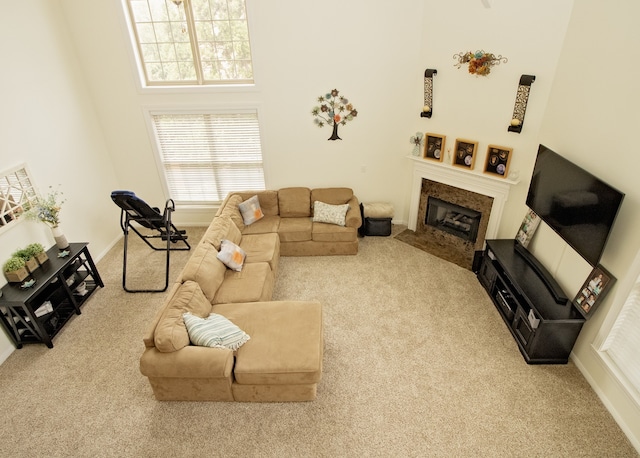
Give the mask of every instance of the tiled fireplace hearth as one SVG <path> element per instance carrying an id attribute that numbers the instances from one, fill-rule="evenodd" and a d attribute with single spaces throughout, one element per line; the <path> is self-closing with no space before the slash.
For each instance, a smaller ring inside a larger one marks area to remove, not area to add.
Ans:
<path id="1" fill-rule="evenodd" d="M 398 238 L 416 247 L 466 268 L 471 269 L 475 252 L 483 249 L 485 239 L 496 238 L 502 214 L 511 186 L 518 182 L 497 177 L 415 157 L 410 157 L 413 161 L 413 175 L 408 230 L 398 234 Z"/>

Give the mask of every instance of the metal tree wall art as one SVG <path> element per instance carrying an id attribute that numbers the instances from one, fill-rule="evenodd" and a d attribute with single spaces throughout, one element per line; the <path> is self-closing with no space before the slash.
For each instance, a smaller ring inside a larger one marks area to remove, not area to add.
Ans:
<path id="1" fill-rule="evenodd" d="M 357 111 L 349 101 L 344 97 L 339 95 L 339 91 L 334 88 L 331 92 L 317 98 L 317 101 L 321 104 L 312 108 L 312 113 L 314 117 L 314 122 L 318 127 L 322 127 L 326 125 L 333 126 L 332 136 L 327 140 L 342 140 L 338 135 L 338 125 L 347 125 L 347 122 L 351 121 L 358 115 Z"/>

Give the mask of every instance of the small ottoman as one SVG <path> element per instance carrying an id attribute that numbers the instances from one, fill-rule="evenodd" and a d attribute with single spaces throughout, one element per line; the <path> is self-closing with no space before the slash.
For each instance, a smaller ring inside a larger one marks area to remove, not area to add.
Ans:
<path id="1" fill-rule="evenodd" d="M 390 203 L 380 202 L 376 202 L 372 203 L 361 204 L 361 210 L 363 223 L 360 229 L 360 235 L 365 236 L 387 236 L 391 235 L 391 222 L 394 215 L 394 211 L 393 207 Z"/>

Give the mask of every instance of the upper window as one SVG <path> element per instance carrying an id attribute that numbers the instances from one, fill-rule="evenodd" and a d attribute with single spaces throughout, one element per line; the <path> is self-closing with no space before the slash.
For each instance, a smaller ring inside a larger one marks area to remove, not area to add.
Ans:
<path id="1" fill-rule="evenodd" d="M 253 83 L 253 74 L 249 36 L 245 4 L 245 0 L 126 0 L 129 7 L 131 25 L 137 45 L 141 71 L 148 86 L 186 85 L 247 84 Z"/>

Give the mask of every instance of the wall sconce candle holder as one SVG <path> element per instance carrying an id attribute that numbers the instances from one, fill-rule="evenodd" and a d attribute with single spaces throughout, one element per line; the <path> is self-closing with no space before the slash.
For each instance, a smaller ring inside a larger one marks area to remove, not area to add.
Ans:
<path id="1" fill-rule="evenodd" d="M 521 133 L 524 121 L 531 85 L 535 80 L 535 75 L 521 75 L 515 101 L 513 114 L 508 130 L 510 132 Z"/>
<path id="2" fill-rule="evenodd" d="M 431 118 L 433 111 L 433 75 L 437 74 L 437 70 L 433 69 L 426 69 L 424 75 L 424 104 L 422 112 L 420 114 L 421 117 Z"/>

